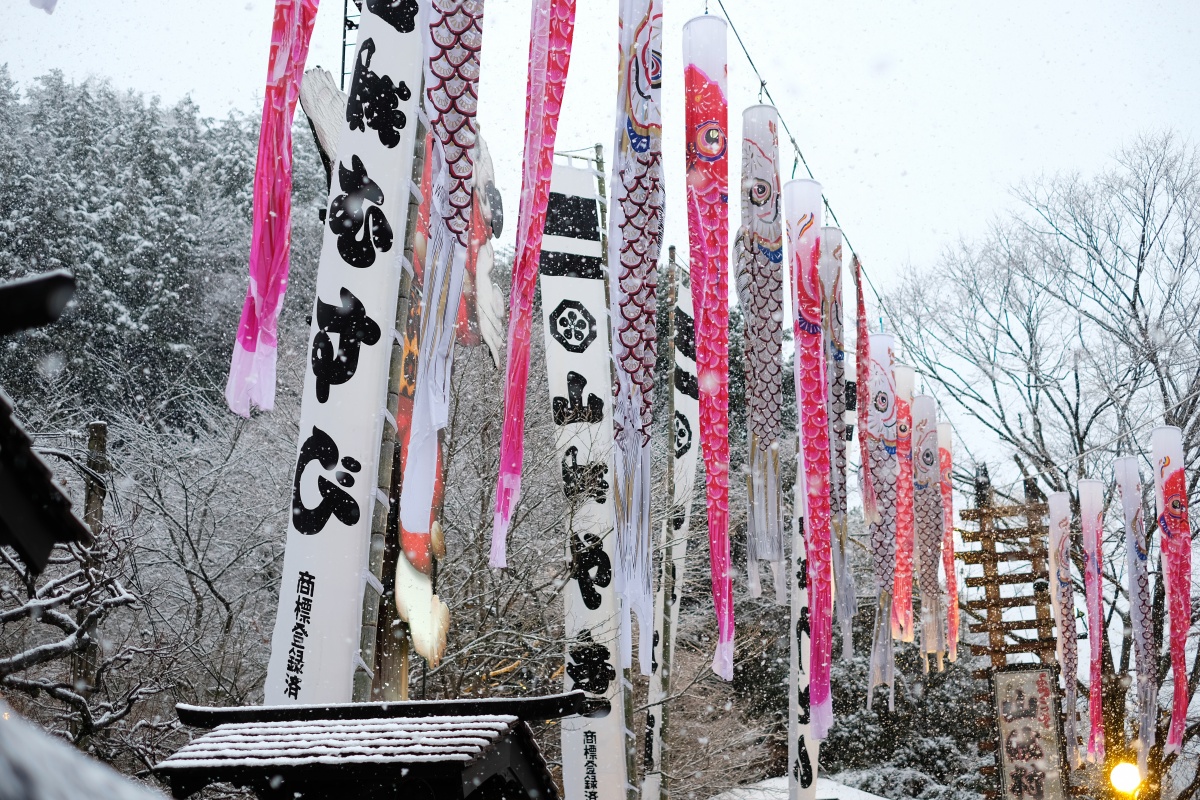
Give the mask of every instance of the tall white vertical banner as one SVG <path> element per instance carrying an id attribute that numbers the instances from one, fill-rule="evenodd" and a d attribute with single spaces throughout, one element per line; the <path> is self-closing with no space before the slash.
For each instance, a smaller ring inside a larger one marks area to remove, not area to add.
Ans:
<path id="1" fill-rule="evenodd" d="M 376 491 L 382 425 L 387 417 L 386 396 L 393 329 L 403 257 L 422 70 L 423 38 L 416 3 L 381 7 L 377 15 L 369 3 L 363 7 L 345 122 L 339 141 L 318 274 L 301 411 L 299 439 L 280 596 L 265 689 L 267 705 L 350 702 L 356 665 L 365 669 L 358 652 L 364 589 L 369 581 L 377 593 L 383 589 L 368 569 L 371 520 L 388 501 Z"/>
<path id="2" fill-rule="evenodd" d="M 554 164 L 539 269 L 548 382 L 564 491 L 569 507 L 566 533 L 572 572 L 564 593 L 566 647 L 565 690 L 579 689 L 610 704 L 610 711 L 602 717 L 570 717 L 562 720 L 562 765 L 565 800 L 626 800 L 626 748 L 618 650 L 618 611 L 614 584 L 616 559 L 612 487 L 614 434 L 608 315 L 599 219 L 599 198 L 594 171 Z"/>
<path id="3" fill-rule="evenodd" d="M 808 565 L 805 535 L 805 473 L 801 464 L 803 455 L 798 455 L 797 481 L 794 487 L 791 578 L 791 615 L 790 638 L 788 770 L 789 800 L 815 800 L 818 766 L 819 742 L 813 735 L 809 672 L 812 654 L 808 586 Z"/>

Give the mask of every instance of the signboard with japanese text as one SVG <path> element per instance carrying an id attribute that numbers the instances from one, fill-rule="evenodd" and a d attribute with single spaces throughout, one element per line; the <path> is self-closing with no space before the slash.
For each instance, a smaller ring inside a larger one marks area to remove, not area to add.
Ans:
<path id="1" fill-rule="evenodd" d="M 404 257 L 422 70 L 423 35 L 416 4 L 367 3 L 362 10 L 354 67 L 329 198 L 307 352 L 299 431 L 279 601 L 264 692 L 266 705 L 346 703 L 352 701 L 355 670 L 370 671 L 358 652 L 365 586 L 383 591 L 368 565 L 372 520 L 387 509 L 388 499 L 376 489 L 382 429 L 389 417 L 387 391 L 400 277 L 407 264 Z"/>
<path id="2" fill-rule="evenodd" d="M 1004 800 L 1066 800 L 1068 796 L 1058 691 L 1057 671 L 1054 667 L 1022 666 L 996 672 L 994 676 L 994 697 L 999 738 L 998 762 Z"/>

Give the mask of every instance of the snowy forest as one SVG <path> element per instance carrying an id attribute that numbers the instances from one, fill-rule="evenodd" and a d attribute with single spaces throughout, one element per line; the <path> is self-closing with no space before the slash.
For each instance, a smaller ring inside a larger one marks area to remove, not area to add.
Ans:
<path id="1" fill-rule="evenodd" d="M 173 710 L 176 703 L 224 706 L 261 704 L 290 502 L 300 394 L 327 182 L 322 163 L 301 114 L 295 129 L 291 278 L 280 324 L 279 388 L 275 411 L 244 420 L 230 413 L 221 395 L 245 290 L 258 119 L 238 114 L 214 120 L 188 99 L 172 106 L 99 80 L 75 83 L 54 72 L 18 86 L 0 66 L 0 281 L 63 267 L 79 282 L 75 301 L 57 324 L 1 341 L 0 385 L 14 400 L 21 420 L 80 510 L 89 485 L 104 496 L 101 530 L 93 546 L 58 549 L 47 572 L 35 579 L 10 551 L 0 548 L 0 698 L 47 729 L 128 775 L 151 782 L 150 768 L 189 739 Z M 1183 428 L 1193 464 L 1200 439 L 1200 384 L 1194 225 L 1200 218 L 1200 171 L 1191 148 L 1166 135 L 1144 139 L 1119 152 L 1110 173 L 1095 178 L 1045 179 L 1018 188 L 1022 209 L 981 241 L 964 243 L 887 298 L 905 355 L 947 406 L 980 424 L 1004 458 L 1047 491 L 1069 489 L 1102 470 L 1103 459 L 1129 452 L 1114 440 L 1156 412 Z M 534 380 L 526 417 L 525 490 L 510 536 L 511 569 L 487 569 L 502 412 L 503 375 L 483 348 L 461 351 L 450 426 L 444 522 L 447 554 L 436 580 L 452 617 L 447 655 L 436 668 L 414 667 L 413 692 L 423 698 L 548 694 L 560 691 L 564 646 L 561 590 L 569 567 L 561 529 L 566 507 L 556 478 L 549 399 Z M 722 682 L 709 669 L 714 631 L 702 481 L 697 481 L 668 739 L 673 792 L 692 800 L 786 772 L 788 610 L 735 581 L 738 627 L 734 682 Z M 820 774 L 891 799 L 976 800 L 989 785 L 976 721 L 992 713 L 988 682 L 971 678 L 982 664 L 966 645 L 945 671 L 925 673 L 915 645 L 898 643 L 895 709 L 865 707 L 872 604 L 866 547 L 852 550 L 860 595 L 853 659 L 833 662 L 834 727 L 821 749 Z M 1133 726 L 1127 679 L 1132 659 L 1123 569 L 1116 556 L 1106 567 L 1106 720 L 1114 746 Z M 738 475 L 747 457 L 740 311 L 732 308 L 730 337 L 731 467 Z M 1162 760 L 1162 797 L 1190 800 L 1199 791 L 1194 720 L 1181 757 Z M 746 495 L 730 492 L 734 566 L 745 564 Z M 107 423 L 107 460 L 89 463 L 88 430 L 95 420 Z M 550 723 L 535 730 L 552 767 L 558 758 L 558 731 Z M 974 454 L 954 476 L 965 497 L 972 491 Z M 669 423 L 658 409 L 656 459 L 665 459 Z M 781 454 L 788 492 L 795 478 L 795 442 Z M 499 253 L 494 274 L 506 294 L 511 254 Z M 1161 579 L 1154 594 L 1160 654 L 1164 624 Z M 635 720 L 641 725 L 646 685 L 634 677 Z M 545 373 L 540 333 L 534 337 L 532 376 Z M 786 382 L 785 424 L 795 427 L 794 387 Z M 932 279 L 950 288 L 935 300 L 920 289 Z M 858 511 L 850 531 L 860 545 L 866 527 Z M 1065 324 L 1066 307 L 1082 309 L 1084 323 Z M 241 797 L 234 790 L 208 789 L 202 797 Z M 507 205 L 516 207 L 516 187 L 501 187 Z M 1198 659 L 1188 682 L 1193 693 L 1200 678 Z M 1118 542 L 1120 525 L 1113 517 L 1107 535 Z"/>

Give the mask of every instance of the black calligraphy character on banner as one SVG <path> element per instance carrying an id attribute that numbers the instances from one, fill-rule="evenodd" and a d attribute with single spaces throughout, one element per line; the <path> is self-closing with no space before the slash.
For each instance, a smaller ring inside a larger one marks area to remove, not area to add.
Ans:
<path id="1" fill-rule="evenodd" d="M 644 740 L 643 765 L 645 770 L 648 772 L 654 767 L 653 750 L 653 741 L 656 718 L 653 712 L 647 712 L 646 725 L 646 730 Z"/>
<path id="2" fill-rule="evenodd" d="M 802 734 L 798 739 L 797 748 L 797 759 L 793 766 L 793 776 L 800 786 L 806 789 L 812 785 L 813 779 L 813 770 L 810 758 L 807 752 L 805 738 Z"/>
<path id="3" fill-rule="evenodd" d="M 367 38 L 359 49 L 346 106 L 346 120 L 352 130 L 364 131 L 367 125 L 378 134 L 379 142 L 389 149 L 397 146 L 400 141 L 400 131 L 406 127 L 406 116 L 400 109 L 400 103 L 410 99 L 412 93 L 402 80 L 397 87 L 387 75 L 379 75 L 370 70 L 370 64 L 376 49 L 373 39 Z"/>
<path id="4" fill-rule="evenodd" d="M 571 537 L 570 543 L 572 556 L 572 577 L 577 581 L 584 604 L 591 610 L 596 610 L 600 607 L 602 598 L 595 586 L 606 587 L 610 584 L 613 572 L 609 556 L 604 552 L 602 539 L 594 534 L 588 533 L 581 538 L 578 534 Z"/>
<path id="5" fill-rule="evenodd" d="M 551 313 L 549 319 L 551 336 L 568 352 L 577 353 L 585 352 L 597 336 L 597 327 L 595 317 L 577 300 L 563 299 Z"/>
<path id="6" fill-rule="evenodd" d="M 567 378 L 567 397 L 554 397 L 552 401 L 553 416 L 555 424 L 560 426 L 579 422 L 592 424 L 603 422 L 603 401 L 595 394 L 590 392 L 585 406 L 583 399 L 583 393 L 588 381 L 583 375 L 569 370 Z"/>
<path id="7" fill-rule="evenodd" d="M 683 503 L 673 507 L 672 514 L 672 527 L 674 531 L 681 531 L 687 519 L 686 515 L 687 510 Z"/>
<path id="8" fill-rule="evenodd" d="M 652 659 L 651 674 L 655 674 L 658 670 L 659 666 L 658 658 L 659 654 L 660 632 L 656 629 L 653 634 L 652 653 Z"/>
<path id="9" fill-rule="evenodd" d="M 343 287 L 340 291 L 340 305 L 327 304 L 318 297 L 316 312 L 318 331 L 313 340 L 311 356 L 311 366 L 316 379 L 316 396 L 319 403 L 328 402 L 330 385 L 340 385 L 350 381 L 357 369 L 362 345 L 374 345 L 380 340 L 381 330 L 378 324 L 368 317 L 365 307 L 350 291 Z M 330 333 L 339 335 L 338 345 L 335 352 Z"/>
<path id="10" fill-rule="evenodd" d="M 301 688 L 301 677 L 297 674 L 287 674 L 285 680 L 285 694 L 292 699 L 298 699 Z"/>
<path id="11" fill-rule="evenodd" d="M 1001 702 L 1001 713 L 1004 720 L 1011 723 L 1019 719 L 1033 719 L 1037 717 L 1038 705 L 1037 698 L 1032 696 L 1027 698 L 1023 689 L 1018 688 L 1015 692 L 1015 700 L 1009 695 Z"/>
<path id="12" fill-rule="evenodd" d="M 689 451 L 692 445 L 693 435 L 690 423 L 686 416 L 677 410 L 674 416 L 674 444 L 675 458 L 680 458 Z"/>
<path id="13" fill-rule="evenodd" d="M 796 574 L 797 584 L 800 589 L 808 589 L 807 576 L 807 559 L 802 557 L 796 557 L 797 570 Z M 800 524 L 803 525 L 802 519 Z"/>
<path id="14" fill-rule="evenodd" d="M 1023 726 L 1019 730 L 1015 729 L 1010 732 L 1005 739 L 1005 752 L 1014 761 L 1035 761 L 1044 758 L 1044 751 L 1039 742 L 1039 735 L 1029 726 Z M 1024 734 L 1024 738 L 1019 738 L 1020 734 Z"/>
<path id="15" fill-rule="evenodd" d="M 297 531 L 306 535 L 313 535 L 321 532 L 332 515 L 345 525 L 353 525 L 359 520 L 360 512 L 358 504 L 347 492 L 322 476 L 318 476 L 318 487 L 322 500 L 314 509 L 306 507 L 301 496 L 301 483 L 305 470 L 311 462 L 316 461 L 326 470 L 334 469 L 338 463 L 339 453 L 337 445 L 327 433 L 314 426 L 311 434 L 301 446 L 295 474 L 292 504 L 293 524 Z M 353 474 L 361 471 L 361 463 L 348 456 L 340 460 L 346 472 L 340 470 L 335 473 L 336 482 L 347 488 L 354 486 Z"/>
<path id="16" fill-rule="evenodd" d="M 418 0 L 366 0 L 368 9 L 399 33 L 412 33 L 415 28 L 415 19 L 419 9 Z"/>
<path id="17" fill-rule="evenodd" d="M 799 724 L 804 725 L 810 724 L 810 715 L 811 707 L 809 686 L 806 686 L 798 691 L 798 710 L 797 719 Z"/>
<path id="18" fill-rule="evenodd" d="M 566 672 L 574 683 L 575 687 L 592 694 L 601 695 L 605 694 L 610 684 L 616 677 L 615 669 L 609 661 L 610 652 L 607 647 L 594 641 L 590 631 L 584 630 L 578 636 L 568 651 L 571 663 L 566 666 Z"/>
<path id="19" fill-rule="evenodd" d="M 1031 800 L 1044 800 L 1045 772 L 1038 769 L 1033 765 L 1019 765 L 1014 767 L 1009 775 L 1009 786 L 1011 794 L 1019 798 L 1027 798 Z"/>
<path id="20" fill-rule="evenodd" d="M 798 616 L 795 633 L 797 642 L 798 654 L 801 656 L 799 666 L 801 670 L 805 669 L 802 659 L 803 650 L 801 647 L 802 635 L 811 639 L 809 606 L 802 606 Z"/>
<path id="21" fill-rule="evenodd" d="M 691 374 L 676 366 L 674 373 L 675 386 L 681 393 L 694 399 L 698 399 L 699 395 L 698 381 L 695 375 Z"/>
<path id="22" fill-rule="evenodd" d="M 605 477 L 609 469 L 608 465 L 602 462 L 579 465 L 578 460 L 578 447 L 572 446 L 566 450 L 562 460 L 562 475 L 565 493 L 568 500 L 574 501 L 581 495 L 590 495 L 594 501 L 601 504 L 606 502 L 609 485 Z"/>
<path id="23" fill-rule="evenodd" d="M 339 184 L 343 193 L 339 195 L 331 202 L 328 216 L 330 229 L 338 238 L 338 252 L 346 263 L 357 268 L 368 268 L 375 262 L 376 248 L 385 252 L 391 249 L 393 238 L 392 229 L 379 205 L 383 203 L 385 198 L 381 189 L 368 175 L 361 159 L 354 154 L 350 170 L 343 164 L 339 164 Z M 367 201 L 376 205 L 364 209 Z"/>

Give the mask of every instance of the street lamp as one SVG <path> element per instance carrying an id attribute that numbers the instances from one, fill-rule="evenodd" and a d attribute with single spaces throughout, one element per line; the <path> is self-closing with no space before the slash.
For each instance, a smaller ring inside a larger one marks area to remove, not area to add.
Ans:
<path id="1" fill-rule="evenodd" d="M 1111 769 L 1109 777 L 1112 787 L 1118 792 L 1125 795 L 1134 795 L 1140 786 L 1142 781 L 1140 770 L 1136 764 L 1128 762 L 1119 762 Z"/>

